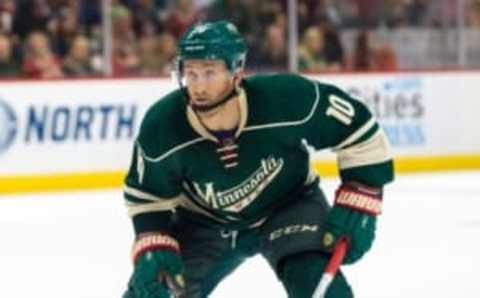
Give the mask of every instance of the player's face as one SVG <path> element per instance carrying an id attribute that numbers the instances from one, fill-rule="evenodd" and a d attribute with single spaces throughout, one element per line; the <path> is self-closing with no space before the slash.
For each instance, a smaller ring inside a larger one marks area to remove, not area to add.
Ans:
<path id="1" fill-rule="evenodd" d="M 184 70 L 183 74 L 192 104 L 199 106 L 208 106 L 216 103 L 224 98 L 231 91 L 234 86 L 234 80 L 232 75 L 222 60 L 186 60 L 184 66 Z"/>

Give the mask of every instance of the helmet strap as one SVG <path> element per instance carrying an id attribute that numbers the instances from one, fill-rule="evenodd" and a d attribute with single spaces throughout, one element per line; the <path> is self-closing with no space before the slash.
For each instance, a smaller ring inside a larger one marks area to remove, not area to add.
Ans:
<path id="1" fill-rule="evenodd" d="M 184 96 L 186 103 L 191 106 L 194 111 L 201 112 L 207 112 L 212 110 L 224 104 L 230 100 L 236 97 L 239 93 L 238 89 L 240 84 L 234 81 L 238 77 L 236 72 L 233 77 L 234 85 L 233 89 L 220 100 L 217 102 L 210 105 L 197 105 L 193 104 L 190 100 L 190 97 L 187 90 L 187 87 L 183 85 L 179 75 L 177 78 L 178 78 L 178 82 Z"/>
<path id="2" fill-rule="evenodd" d="M 189 103 L 193 110 L 199 112 L 207 112 L 212 110 L 224 104 L 238 95 L 238 92 L 236 87 L 235 86 L 232 90 L 219 101 L 210 105 L 197 105 L 190 103 L 192 102 Z"/>

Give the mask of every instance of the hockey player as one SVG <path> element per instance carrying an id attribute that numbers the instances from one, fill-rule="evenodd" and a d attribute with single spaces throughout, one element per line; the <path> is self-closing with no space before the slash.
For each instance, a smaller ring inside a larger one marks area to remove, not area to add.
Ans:
<path id="1" fill-rule="evenodd" d="M 393 166 L 386 139 L 379 125 L 364 105 L 336 87 L 292 74 L 242 76 L 247 50 L 242 37 L 231 23 L 222 21 L 196 25 L 184 34 L 179 43 L 178 75 L 180 87 L 154 104 L 145 115 L 136 141 L 131 165 L 126 181 L 124 193 L 136 235 L 132 253 L 134 269 L 124 298 L 164 298 L 169 297 L 196 298 L 207 297 L 223 279 L 249 257 L 259 254 L 266 259 L 291 298 L 310 298 L 319 281 L 333 247 L 340 237 L 348 237 L 349 247 L 344 263 L 352 263 L 360 259 L 371 246 L 374 239 L 377 217 L 381 210 L 383 185 L 393 180 Z M 319 179 L 311 169 L 309 154 L 312 148 L 318 150 L 329 148 L 336 152 L 341 180 L 331 208 L 319 187 Z M 354 296 L 343 274 L 338 272 L 327 293 L 328 298 L 344 298 Z"/>

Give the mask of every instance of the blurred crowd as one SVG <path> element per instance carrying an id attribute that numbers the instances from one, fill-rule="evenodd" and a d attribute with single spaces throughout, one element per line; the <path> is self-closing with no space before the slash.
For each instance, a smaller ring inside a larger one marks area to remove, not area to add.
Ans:
<path id="1" fill-rule="evenodd" d="M 176 45 L 181 34 L 191 25 L 197 22 L 227 19 L 235 23 L 246 38 L 249 48 L 247 66 L 250 71 L 279 71 L 288 69 L 288 33 L 287 0 L 112 0 L 111 10 L 104 14 L 103 0 L 0 0 L 0 77 L 52 78 L 97 76 L 103 75 L 110 64 L 113 76 L 146 76 L 169 75 L 176 52 Z M 447 27 L 457 25 L 457 0 L 298 0 L 299 42 L 297 53 L 299 70 L 303 72 L 352 71 L 366 71 L 373 70 L 392 71 L 399 68 L 396 50 L 392 45 L 377 38 L 372 29 L 382 27 L 392 29 L 406 27 Z M 480 28 L 480 0 L 466 0 L 464 25 Z M 111 55 L 105 55 L 103 21 L 104 15 L 110 18 L 112 26 L 111 35 Z M 347 51 L 340 33 L 353 28 L 356 33 L 351 42 L 353 46 Z M 105 57 L 111 57 L 111 61 L 105 61 Z"/>

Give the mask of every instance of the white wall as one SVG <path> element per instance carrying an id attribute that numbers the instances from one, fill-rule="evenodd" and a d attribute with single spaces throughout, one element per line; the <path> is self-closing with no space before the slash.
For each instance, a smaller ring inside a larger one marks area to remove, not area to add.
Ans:
<path id="1" fill-rule="evenodd" d="M 125 170 L 129 162 L 132 142 L 143 114 L 153 102 L 177 86 L 169 79 L 110 79 L 104 80 L 36 81 L 0 82 L 0 177 L 35 174 L 65 173 Z M 391 141 L 394 152 L 397 156 L 413 156 L 480 153 L 480 122 L 479 118 L 480 104 L 477 94 L 480 77 L 480 72 L 452 72 L 448 73 L 411 73 L 356 75 L 337 75 L 315 76 L 320 80 L 334 83 L 355 94 L 367 103 L 378 117 Z M 332 158 L 327 154 L 318 156 L 328 159 Z"/>

